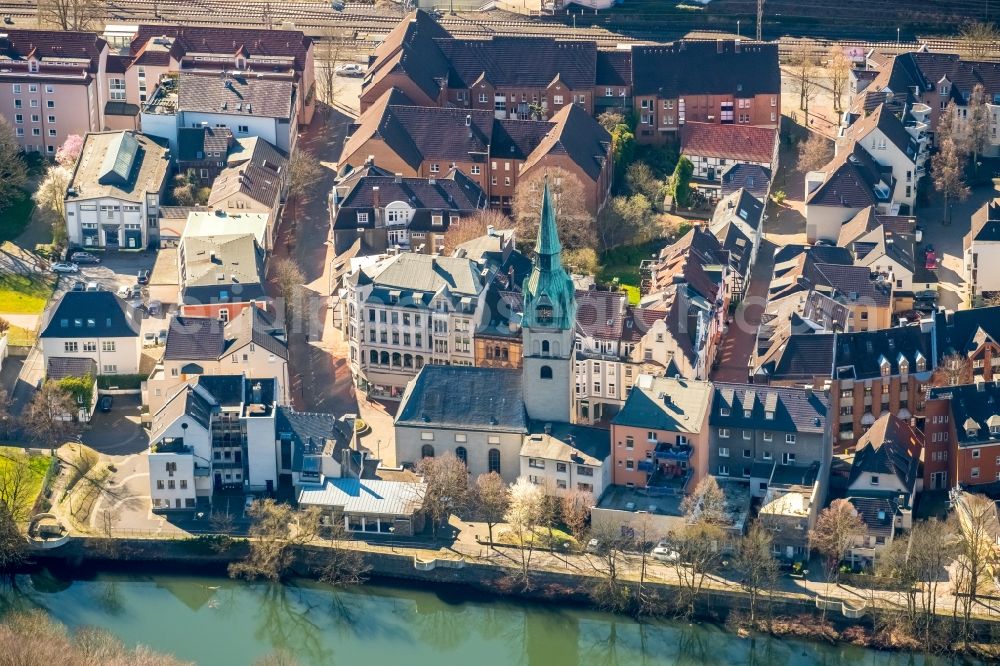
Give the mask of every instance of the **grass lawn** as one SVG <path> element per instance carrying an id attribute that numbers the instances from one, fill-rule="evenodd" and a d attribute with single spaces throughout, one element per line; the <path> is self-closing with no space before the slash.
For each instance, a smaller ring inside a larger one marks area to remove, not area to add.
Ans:
<path id="1" fill-rule="evenodd" d="M 612 284 L 616 278 L 620 287 L 628 293 L 630 304 L 637 305 L 640 297 L 639 290 L 640 279 L 639 266 L 642 261 L 651 258 L 665 245 L 665 241 L 658 240 L 635 246 L 625 246 L 613 249 L 603 255 L 601 267 L 597 275 L 597 281 L 601 284 Z"/>
<path id="2" fill-rule="evenodd" d="M 55 288 L 55 277 L 47 274 L 36 274 L 28 276 L 8 272 L 0 275 L 0 313 L 19 314 L 40 314 L 44 309 Z"/>
<path id="3" fill-rule="evenodd" d="M 30 221 L 34 205 L 29 193 L 23 193 L 22 197 L 16 199 L 0 216 L 0 242 L 16 239 L 24 230 Z"/>
<path id="4" fill-rule="evenodd" d="M 37 338 L 36 334 L 32 331 L 13 325 L 11 325 L 7 333 L 8 337 L 8 344 L 12 346 L 17 346 L 28 347 L 33 346 Z"/>
<path id="5" fill-rule="evenodd" d="M 549 528 L 537 527 L 532 535 L 528 534 L 525 540 L 526 543 L 535 542 L 533 547 L 548 549 L 550 544 Z M 578 544 L 575 538 L 567 532 L 554 526 L 551 531 L 551 541 L 557 548 L 563 543 L 568 543 L 571 550 L 576 548 Z M 497 537 L 497 542 L 513 545 L 518 545 L 518 541 L 516 535 L 510 530 L 504 532 Z"/>
<path id="6" fill-rule="evenodd" d="M 23 508 L 27 510 L 33 506 L 42 488 L 42 483 L 52 463 L 52 459 L 45 455 L 26 455 L 22 449 L 11 447 L 0 447 L 0 477 L 5 477 L 14 470 L 17 461 L 26 461 L 31 474 L 30 483 L 23 497 Z"/>

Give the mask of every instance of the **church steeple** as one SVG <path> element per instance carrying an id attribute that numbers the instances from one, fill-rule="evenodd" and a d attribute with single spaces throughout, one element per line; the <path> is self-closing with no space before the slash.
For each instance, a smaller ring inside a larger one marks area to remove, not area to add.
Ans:
<path id="1" fill-rule="evenodd" d="M 544 186 L 539 227 L 536 243 L 532 269 L 523 286 L 524 298 L 524 309 L 523 325 L 528 328 L 547 328 L 572 329 L 575 323 L 576 309 L 575 292 L 573 282 L 561 263 L 561 245 L 547 179 Z"/>

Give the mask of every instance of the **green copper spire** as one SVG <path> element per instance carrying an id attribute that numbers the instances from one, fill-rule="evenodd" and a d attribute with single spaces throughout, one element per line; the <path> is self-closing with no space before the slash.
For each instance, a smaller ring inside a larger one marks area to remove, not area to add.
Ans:
<path id="1" fill-rule="evenodd" d="M 545 178 L 539 229 L 535 246 L 535 252 L 539 255 L 553 256 L 561 253 L 561 244 L 558 237 L 558 231 L 547 178 Z"/>
<path id="2" fill-rule="evenodd" d="M 524 301 L 523 326 L 531 328 L 552 328 L 569 329 L 574 327 L 576 312 L 575 289 L 572 280 L 561 263 L 561 247 L 555 215 L 547 180 L 546 179 L 543 195 L 539 228 L 532 270 L 523 285 Z"/>

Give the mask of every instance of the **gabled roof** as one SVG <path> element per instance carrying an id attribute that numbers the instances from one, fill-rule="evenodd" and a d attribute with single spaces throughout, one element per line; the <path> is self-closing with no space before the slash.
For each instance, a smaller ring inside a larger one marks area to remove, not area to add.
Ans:
<path id="1" fill-rule="evenodd" d="M 964 246 L 967 250 L 973 242 L 1000 242 L 1000 198 L 988 201 L 973 214 L 971 227 L 964 239 Z"/>
<path id="2" fill-rule="evenodd" d="M 134 309 L 112 292 L 100 290 L 101 291 L 67 291 L 47 313 L 47 319 L 41 329 L 40 338 L 101 338 L 138 337 L 140 329 L 140 317 Z"/>
<path id="3" fill-rule="evenodd" d="M 281 339 L 284 335 L 284 329 L 276 325 L 274 317 L 264 309 L 255 306 L 244 308 L 240 311 L 239 315 L 231 319 L 225 326 L 226 351 L 235 351 L 252 344 L 282 359 L 288 359 L 288 350 L 285 342 Z"/>
<path id="4" fill-rule="evenodd" d="M 561 461 L 566 463 L 593 466 L 600 466 L 609 458 L 611 451 L 610 430 L 565 423 L 556 423 L 552 424 L 533 422 L 530 425 L 530 433 L 524 437 L 520 453 L 521 457 L 538 458 Z"/>
<path id="5" fill-rule="evenodd" d="M 826 176 L 824 182 L 807 196 L 806 205 L 854 208 L 862 208 L 877 204 L 880 200 L 875 191 L 875 186 L 882 182 L 887 183 L 891 194 L 891 169 L 886 170 L 878 164 L 861 144 L 855 143 L 852 148 L 843 150 L 821 170 Z"/>
<path id="6" fill-rule="evenodd" d="M 526 157 L 522 170 L 526 171 L 545 157 L 551 155 L 565 155 L 575 164 L 579 166 L 590 179 L 596 181 L 604 169 L 611 139 L 607 131 L 589 114 L 577 104 L 568 104 L 553 115 L 549 122 L 549 129 Z M 514 121 L 520 124 L 527 121 Z"/>
<path id="7" fill-rule="evenodd" d="M 734 222 L 747 227 L 752 230 L 758 230 L 761 226 L 764 210 L 764 203 L 747 190 L 740 188 L 720 199 L 714 211 L 710 226 L 713 232 L 725 225 Z"/>
<path id="8" fill-rule="evenodd" d="M 950 399 L 951 411 L 959 446 L 967 446 L 984 444 L 1000 445 L 1000 432 L 992 432 L 997 424 L 996 419 L 1000 414 L 1000 389 L 995 382 L 981 381 L 976 383 L 929 388 L 928 400 Z"/>
<path id="9" fill-rule="evenodd" d="M 772 176 L 771 169 L 755 164 L 736 163 L 729 167 L 723 175 L 722 179 L 721 196 L 725 197 L 742 188 L 758 199 L 764 201 L 769 190 Z"/>
<path id="10" fill-rule="evenodd" d="M 220 172 L 212 186 L 208 202 L 209 207 L 224 206 L 225 202 L 234 194 L 241 193 L 268 208 L 274 205 L 282 189 L 282 184 L 287 178 L 288 160 L 283 153 L 266 141 L 258 137 L 253 141 L 248 143 L 247 148 L 239 153 L 239 165 L 226 168 Z"/>
<path id="11" fill-rule="evenodd" d="M 211 54 L 232 58 L 241 48 L 250 61 L 249 65 L 252 71 L 269 72 L 272 68 L 252 62 L 255 58 L 270 62 L 280 62 L 284 59 L 290 59 L 296 72 L 305 71 L 309 51 L 312 45 L 312 39 L 299 30 L 266 30 L 255 28 L 220 27 L 188 25 L 140 25 L 131 45 L 133 54 L 139 54 L 151 40 L 166 36 L 171 43 L 170 52 L 177 60 L 191 54 Z"/>
<path id="12" fill-rule="evenodd" d="M 596 44 L 591 41 L 565 41 L 548 37 L 526 36 L 499 36 L 486 39 L 470 39 L 438 38 L 434 40 L 449 64 L 448 83 L 451 88 L 471 88 L 481 77 L 497 88 L 545 88 L 557 77 L 571 90 L 593 89 L 596 80 L 597 54 Z"/>
<path id="13" fill-rule="evenodd" d="M 744 43 L 726 40 L 682 40 L 670 44 L 651 46 L 635 46 L 632 50 L 634 96 L 653 95 L 663 98 L 676 98 L 688 95 L 733 95 L 737 97 L 753 97 L 758 94 L 780 95 L 781 86 L 777 43 Z"/>
<path id="14" fill-rule="evenodd" d="M 45 60 L 62 61 L 80 59 L 80 68 L 91 74 L 96 74 L 100 66 L 100 55 L 107 45 L 105 40 L 91 32 L 52 30 L 12 29 L 5 25 L 2 31 L 4 36 L 0 41 L 0 63 L 15 64 L 26 64 L 29 57 L 33 57 L 39 61 L 39 73 L 43 76 L 48 73 L 59 74 L 65 76 L 66 70 L 63 66 L 54 71 L 46 66 Z"/>
<path id="15" fill-rule="evenodd" d="M 922 332 L 920 326 L 912 325 L 872 331 L 862 331 L 837 334 L 834 367 L 834 378 L 845 379 L 863 379 L 876 378 L 883 375 L 880 359 L 885 359 L 889 365 L 888 375 L 900 375 L 900 366 L 905 359 L 909 374 L 919 373 L 917 359 L 923 359 L 926 371 L 933 369 L 931 332 Z"/>
<path id="16" fill-rule="evenodd" d="M 621 338 L 627 303 L 627 294 L 623 292 L 616 292 L 592 290 L 576 290 L 577 309 L 576 324 L 577 331 L 586 336 L 601 340 L 612 340 L 616 341 Z"/>
<path id="17" fill-rule="evenodd" d="M 292 470 L 299 473 L 304 469 L 306 456 L 321 455 L 331 456 L 338 464 L 343 464 L 342 452 L 349 449 L 354 421 L 350 419 L 338 419 L 331 414 L 306 412 L 298 412 L 291 408 L 279 406 L 276 411 L 275 420 L 275 435 L 277 439 L 291 442 L 292 452 Z"/>
<path id="18" fill-rule="evenodd" d="M 1000 345 L 1000 306 L 995 306 L 953 311 L 949 313 L 942 311 L 936 314 L 935 332 L 937 339 L 937 349 L 940 361 L 945 356 L 956 353 L 966 357 L 978 348 L 983 341 L 988 340 Z"/>
<path id="19" fill-rule="evenodd" d="M 171 320 L 167 335 L 164 354 L 164 360 L 216 360 L 221 356 L 225 346 L 224 322 L 217 318 L 207 317 L 190 317 L 178 315 Z"/>
<path id="20" fill-rule="evenodd" d="M 49 357 L 47 361 L 46 378 L 52 380 L 58 380 L 70 377 L 79 378 L 89 376 L 96 381 L 98 374 L 97 364 L 93 359 L 81 357 Z"/>
<path id="21" fill-rule="evenodd" d="M 863 436 L 858 440 L 850 477 L 849 484 L 853 484 L 863 473 L 894 475 L 903 487 L 911 491 L 916 481 L 920 452 L 923 446 L 923 434 L 907 422 L 889 413 L 881 415 Z"/>
<path id="22" fill-rule="evenodd" d="M 846 129 L 843 140 L 845 145 L 854 141 L 865 143 L 867 138 L 873 131 L 878 130 L 899 150 L 911 159 L 915 159 L 917 150 L 916 142 L 896 115 L 883 104 L 879 104 L 872 112 L 858 119 Z"/>
<path id="23" fill-rule="evenodd" d="M 390 290 L 400 291 L 399 299 L 404 302 L 410 295 L 415 300 L 431 296 L 444 289 L 455 295 L 473 297 L 478 295 L 484 286 L 478 269 L 474 262 L 463 258 L 436 256 L 413 253 L 402 253 L 360 270 L 362 279 L 374 285 L 374 289 L 382 296 L 381 291 L 387 297 Z M 382 302 L 388 302 L 387 298 Z"/>
<path id="24" fill-rule="evenodd" d="M 768 165 L 772 163 L 778 136 L 777 129 L 737 124 L 724 124 L 696 122 L 685 122 L 681 129 L 681 154 L 710 158 L 730 159 L 746 162 L 762 163 Z"/>
<path id="25" fill-rule="evenodd" d="M 193 127 L 182 127 L 177 129 L 178 150 L 177 161 L 206 161 L 210 159 L 217 162 L 219 158 L 211 158 L 212 153 L 220 153 L 220 157 L 226 156 L 233 140 L 233 135 L 231 130 L 227 128 L 215 128 L 207 126 Z"/>
<path id="26" fill-rule="evenodd" d="M 510 370 L 461 366 L 425 365 L 408 385 L 399 407 L 395 421 L 395 426 L 528 433 L 528 426 L 522 391 L 522 374 L 520 370 Z"/>
<path id="27" fill-rule="evenodd" d="M 696 433 L 700 432 L 705 415 L 710 406 L 712 394 L 712 384 L 708 382 L 646 375 L 640 375 L 629 394 L 625 404 L 611 422 L 616 425 L 680 432 Z"/>
<path id="28" fill-rule="evenodd" d="M 728 426 L 736 428 L 765 428 L 783 432 L 822 433 L 826 430 L 830 400 L 827 395 L 810 389 L 749 384 L 721 383 L 716 382 L 709 421 L 712 426 Z"/>
<path id="29" fill-rule="evenodd" d="M 286 78 L 255 77 L 247 73 L 231 74 L 222 79 L 218 74 L 187 71 L 182 70 L 179 75 L 178 94 L 178 111 L 285 119 L 289 119 L 294 115 L 293 100 L 295 93 L 293 80 Z"/>
<path id="30" fill-rule="evenodd" d="M 363 92 L 390 74 L 402 73 L 415 83 L 428 98 L 436 100 L 440 94 L 442 82 L 446 81 L 448 74 L 448 63 L 434 38 L 447 38 L 449 33 L 424 11 L 418 9 L 409 14 L 399 23 L 392 30 L 376 48 L 370 59 L 370 65 L 363 82 Z"/>
<path id="31" fill-rule="evenodd" d="M 775 352 L 773 360 L 758 369 L 758 373 L 762 371 L 773 381 L 807 381 L 817 377 L 830 376 L 833 364 L 834 334 L 829 334 L 794 334 L 789 336 Z"/>
<path id="32" fill-rule="evenodd" d="M 626 87 L 632 84 L 632 58 L 630 50 L 619 50 L 598 50 L 596 56 L 596 77 L 595 86 L 600 87 Z"/>
<path id="33" fill-rule="evenodd" d="M 265 298 L 263 287 L 264 253 L 252 234 L 229 234 L 231 235 L 190 237 L 182 239 L 182 248 L 185 255 L 185 268 L 182 277 L 185 298 L 194 302 L 195 296 L 205 296 L 201 302 L 210 303 L 214 297 L 220 300 L 241 301 Z M 221 296 L 225 291 L 226 299 Z"/>

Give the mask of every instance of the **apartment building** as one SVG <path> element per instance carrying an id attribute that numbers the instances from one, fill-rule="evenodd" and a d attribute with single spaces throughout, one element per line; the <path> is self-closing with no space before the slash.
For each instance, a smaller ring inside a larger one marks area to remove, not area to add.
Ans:
<path id="1" fill-rule="evenodd" d="M 359 270 L 347 278 L 345 299 L 347 340 L 350 348 L 350 364 L 356 385 L 367 394 L 395 399 L 401 398 L 407 384 L 425 364 L 444 365 L 474 365 L 473 335 L 484 305 L 485 285 L 479 267 L 469 259 L 402 252 Z"/>
<path id="2" fill-rule="evenodd" d="M 159 244 L 159 207 L 172 170 L 169 149 L 152 138 L 132 131 L 88 133 L 66 192 L 65 209 L 68 238 L 71 244 L 92 248 L 142 250 Z"/>
<path id="3" fill-rule="evenodd" d="M 254 234 L 245 232 L 202 236 L 186 235 L 182 238 L 177 254 L 179 285 L 179 301 L 181 313 L 190 316 L 204 316 L 228 321 L 252 303 L 266 301 L 267 295 L 264 288 L 265 272 L 265 253 Z"/>
<path id="4" fill-rule="evenodd" d="M 600 498 L 611 481 L 610 436 L 608 430 L 569 424 L 545 424 L 540 431 L 525 435 L 520 452 L 520 476 L 544 488 L 546 494 L 555 497 L 563 497 L 573 491 L 591 494 L 594 503 Z"/>
<path id="5" fill-rule="evenodd" d="M 969 232 L 963 239 L 964 259 L 963 263 L 965 280 L 968 285 L 970 297 L 973 305 L 981 304 L 983 298 L 1000 292 L 1000 268 L 994 272 L 994 267 L 1000 263 L 1000 199 L 993 199 L 981 206 L 972 217 L 972 224 Z"/>
<path id="6" fill-rule="evenodd" d="M 371 105 L 350 129 L 338 163 L 340 176 L 371 163 L 406 177 L 437 178 L 456 167 L 478 184 L 495 208 L 510 209 L 518 180 L 553 167 L 562 168 L 578 178 L 584 190 L 588 209 L 597 214 L 609 195 L 613 169 L 610 136 L 593 117 L 576 104 L 566 104 L 547 121 L 498 119 L 492 111 L 486 110 L 413 106 L 411 101 L 397 89 L 390 89 Z"/>
<path id="7" fill-rule="evenodd" d="M 690 160 L 694 168 L 693 175 L 714 200 L 720 198 L 723 176 L 733 165 L 752 165 L 773 171 L 777 165 L 779 141 L 777 128 L 687 121 L 680 129 L 680 152 Z"/>
<path id="8" fill-rule="evenodd" d="M 311 39 L 298 30 L 268 30 L 244 28 L 150 24 L 135 26 L 107 26 L 104 37 L 114 45 L 115 56 L 120 62 L 116 72 L 108 77 L 109 100 L 123 105 L 122 112 L 135 114 L 150 100 L 161 81 L 180 72 L 206 73 L 217 79 L 223 70 L 241 78 L 289 81 L 294 89 L 294 123 L 304 125 L 310 123 L 315 106 L 314 47 Z M 191 127 L 191 123 L 184 123 L 182 127 Z"/>
<path id="9" fill-rule="evenodd" d="M 453 106 L 461 109 L 484 110 L 498 118 L 543 120 L 552 116 L 571 102 L 593 115 L 598 52 L 595 42 L 559 40 L 547 37 L 521 36 L 496 36 L 483 39 L 455 39 L 426 12 L 417 10 L 403 19 L 386 37 L 371 56 L 360 96 L 361 112 L 365 111 L 390 89 L 397 88 L 419 106 Z"/>
<path id="10" fill-rule="evenodd" d="M 936 387 L 929 389 L 924 427 L 924 483 L 927 488 L 940 489 L 1000 483 L 1000 392 L 996 381 L 986 381 L 978 377 L 973 383 Z"/>
<path id="11" fill-rule="evenodd" d="M 27 152 L 40 152 L 51 158 L 68 136 L 100 131 L 105 127 L 105 104 L 108 100 L 107 85 L 109 48 L 105 40 L 92 33 L 70 31 L 9 29 L 4 28 L 0 36 L 0 111 L 13 129 L 17 143 Z"/>
<path id="12" fill-rule="evenodd" d="M 958 372 L 954 372 L 948 379 L 949 384 L 966 384 L 981 381 L 991 382 L 1000 377 L 1000 306 L 994 306 L 953 312 L 941 311 L 935 315 L 935 327 L 937 359 L 938 367 L 956 356 L 963 361 Z"/>
<path id="13" fill-rule="evenodd" d="M 349 249 L 356 241 L 361 240 L 363 254 L 377 254 L 394 247 L 430 254 L 440 253 L 444 246 L 444 236 L 452 224 L 460 224 L 463 219 L 472 217 L 489 204 L 486 195 L 477 183 L 457 169 L 449 169 L 447 173 L 427 178 L 403 177 L 370 164 L 352 172 L 334 186 L 330 200 L 335 252 L 341 253 Z"/>
<path id="14" fill-rule="evenodd" d="M 897 310 L 912 309 L 914 293 L 937 288 L 938 279 L 934 271 L 926 267 L 925 259 L 918 250 L 916 218 L 909 216 L 885 216 L 877 214 L 873 206 L 868 206 L 841 227 L 838 245 L 851 251 L 856 266 L 863 266 L 893 282 L 893 292 Z"/>
<path id="15" fill-rule="evenodd" d="M 632 74 L 633 110 L 638 120 L 636 139 L 638 143 L 663 143 L 674 140 L 683 126 L 691 122 L 777 128 L 781 111 L 781 87 L 777 45 L 769 43 L 747 43 L 740 40 L 718 40 L 712 41 L 683 40 L 669 44 L 632 47 Z"/>
<path id="16" fill-rule="evenodd" d="M 634 488 L 662 487 L 679 493 L 701 478 L 699 472 L 707 469 L 709 438 L 709 419 L 713 387 L 709 382 L 644 375 L 638 378 L 621 410 L 613 419 L 611 425 L 612 454 L 614 465 L 612 479 L 614 484 Z"/>

